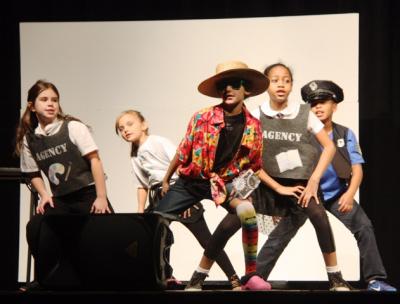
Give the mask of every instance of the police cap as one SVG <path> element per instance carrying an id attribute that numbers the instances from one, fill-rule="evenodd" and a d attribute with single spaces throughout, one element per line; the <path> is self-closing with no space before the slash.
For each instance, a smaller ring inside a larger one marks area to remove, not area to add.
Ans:
<path id="1" fill-rule="evenodd" d="M 304 85 L 301 89 L 301 94 L 302 98 L 305 102 L 310 103 L 317 100 L 322 100 L 331 99 L 338 103 L 342 101 L 344 97 L 342 88 L 333 82 L 328 80 L 314 80 Z"/>

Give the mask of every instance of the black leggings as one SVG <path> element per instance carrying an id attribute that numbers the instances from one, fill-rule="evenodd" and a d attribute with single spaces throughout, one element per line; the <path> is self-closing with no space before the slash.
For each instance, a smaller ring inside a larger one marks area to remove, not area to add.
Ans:
<path id="1" fill-rule="evenodd" d="M 302 225 L 306 219 L 302 219 L 305 214 L 309 219 L 315 230 L 320 248 L 323 253 L 331 253 L 336 251 L 334 239 L 330 223 L 321 198 L 319 199 L 320 203 L 318 205 L 314 197 L 311 198 L 306 209 L 302 207 L 298 204 L 298 199 L 293 196 L 283 196 L 273 191 L 273 200 L 279 204 L 281 202 L 287 203 L 289 213 L 288 216 L 291 216 L 294 221 L 303 221 Z M 292 186 L 301 185 L 305 187 L 308 181 L 301 180 L 277 179 L 280 184 L 287 186 Z M 319 192 L 319 197 L 321 197 Z"/>
<path id="2" fill-rule="evenodd" d="M 323 253 L 331 253 L 336 251 L 334 239 L 332 231 L 326 211 L 321 200 L 319 204 L 317 204 L 314 198 L 312 198 L 309 203 L 307 208 L 300 209 L 307 215 L 311 222 L 316 232 L 319 245 Z"/>
<path id="3" fill-rule="evenodd" d="M 317 204 L 314 198 L 312 198 L 309 203 L 307 208 L 301 208 L 297 203 L 297 199 L 293 200 L 294 207 L 292 211 L 295 215 L 296 213 L 305 214 L 309 218 L 316 232 L 319 245 L 323 253 L 330 253 L 335 251 L 335 244 L 332 231 L 326 211 L 322 203 Z M 203 254 L 210 259 L 215 260 L 218 255 L 223 249 L 228 241 L 241 227 L 241 223 L 239 217 L 235 214 L 228 213 L 215 230 L 211 242 Z M 301 215 L 299 221 L 302 217 Z"/>
<path id="4" fill-rule="evenodd" d="M 228 213 L 223 219 L 217 227 L 213 234 L 213 237 L 208 245 L 205 250 L 204 255 L 208 258 L 212 260 L 216 260 L 218 263 L 218 260 L 225 251 L 223 251 L 224 248 L 229 239 L 241 228 L 241 222 L 239 218 L 236 214 L 232 213 Z"/>
<path id="5" fill-rule="evenodd" d="M 320 248 L 323 253 L 331 253 L 335 251 L 335 244 L 332 231 L 326 211 L 323 204 L 323 200 L 319 198 L 320 203 L 318 205 L 314 197 L 311 198 L 307 208 L 301 207 L 298 203 L 298 199 L 293 196 L 289 196 L 281 195 L 264 185 L 261 185 L 255 192 L 253 199 L 257 213 L 280 216 L 290 218 L 282 222 L 282 227 L 277 226 L 268 238 L 273 238 L 276 234 L 288 237 L 285 233 L 286 226 L 288 222 L 299 227 L 300 228 L 308 217 L 315 230 Z M 301 185 L 305 187 L 307 184 L 307 180 L 296 180 L 280 178 L 275 179 L 282 185 L 287 186 L 296 186 Z M 319 197 L 321 196 L 319 192 Z"/>
<path id="6" fill-rule="evenodd" d="M 215 238 L 211 238 L 212 235 L 207 225 L 203 216 L 199 220 L 193 223 L 183 223 L 195 237 L 203 249 L 213 247 L 215 246 L 210 246 L 209 241 Z M 213 256 L 213 258 L 228 278 L 229 279 L 232 275 L 236 273 L 231 262 L 230 261 L 226 253 L 223 249 L 225 245 L 218 249 L 218 254 Z M 238 218 L 235 214 L 233 217 Z M 239 224 L 240 226 L 240 219 Z M 217 245 L 220 246 L 220 244 Z"/>

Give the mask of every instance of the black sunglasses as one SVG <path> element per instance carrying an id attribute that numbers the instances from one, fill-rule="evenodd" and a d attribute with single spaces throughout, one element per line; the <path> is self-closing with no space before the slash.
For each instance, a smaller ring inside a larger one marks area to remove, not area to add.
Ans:
<path id="1" fill-rule="evenodd" d="M 233 89 L 238 90 L 240 89 L 243 84 L 243 86 L 245 85 L 245 81 L 241 79 L 235 78 L 232 78 L 228 79 L 224 79 L 216 83 L 217 90 L 220 92 L 224 91 L 225 90 L 227 86 L 231 86 Z"/>

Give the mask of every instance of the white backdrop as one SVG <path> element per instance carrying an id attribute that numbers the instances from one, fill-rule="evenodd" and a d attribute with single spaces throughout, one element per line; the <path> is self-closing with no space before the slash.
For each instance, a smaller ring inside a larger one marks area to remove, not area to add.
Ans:
<path id="1" fill-rule="evenodd" d="M 280 61 L 291 67 L 294 75 L 294 87 L 290 99 L 300 99 L 300 87 L 312 79 L 330 79 L 341 85 L 345 93 L 345 101 L 341 103 L 334 120 L 350 127 L 358 134 L 358 14 L 232 19 L 116 22 L 90 22 L 20 23 L 21 55 L 22 109 L 26 106 L 27 91 L 36 80 L 45 79 L 54 83 L 60 91 L 63 111 L 79 118 L 92 127 L 108 179 L 107 186 L 109 199 L 117 212 L 136 212 L 136 192 L 132 184 L 132 175 L 129 158 L 129 145 L 117 136 L 114 131 L 115 118 L 123 110 L 136 109 L 142 112 L 149 122 L 151 133 L 168 137 L 177 145 L 185 132 L 187 124 L 192 114 L 199 109 L 220 102 L 198 93 L 197 86 L 201 81 L 214 74 L 216 64 L 228 60 L 240 60 L 261 71 L 268 65 Z M 271 275 L 270 280 L 327 280 L 323 261 L 312 225 L 307 222 L 281 257 Z M 175 238 L 171 258 L 175 277 L 184 280 L 189 279 L 202 254 L 202 250 L 192 235 L 180 223 L 172 223 Z M 346 280 L 359 280 L 359 257 L 355 240 L 345 227 L 334 218 L 330 217 L 334 230 L 339 263 Z M 20 265 L 19 280 L 25 282 L 27 248 L 25 238 L 25 225 L 28 220 L 29 193 L 22 187 L 21 198 Z M 229 241 L 226 250 L 239 274 L 245 272 L 240 231 Z M 204 201 L 206 219 L 212 231 L 226 212 L 221 208 L 216 209 L 212 202 Z M 268 97 L 266 93 L 246 101 L 248 108 L 253 109 Z M 223 272 L 215 265 L 210 274 L 210 280 L 226 280 Z M 261 234 L 259 248 L 266 239 Z"/>

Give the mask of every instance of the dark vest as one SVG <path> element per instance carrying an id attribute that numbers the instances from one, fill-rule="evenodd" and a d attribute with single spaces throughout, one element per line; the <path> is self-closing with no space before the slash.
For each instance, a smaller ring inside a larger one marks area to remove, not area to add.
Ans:
<path id="1" fill-rule="evenodd" d="M 336 152 L 332 161 L 332 165 L 338 177 L 345 180 L 350 180 L 352 172 L 352 168 L 350 156 L 347 149 L 347 138 L 348 128 L 339 124 L 332 122 L 332 133 L 333 141 L 336 147 Z M 318 148 L 319 153 L 321 153 L 321 147 L 316 139 L 314 137 L 313 141 L 314 145 Z"/>
<path id="2" fill-rule="evenodd" d="M 311 175 L 318 161 L 318 151 L 312 143 L 312 137 L 314 137 L 307 129 L 307 125 L 310 108 L 308 104 L 301 104 L 298 115 L 293 119 L 282 119 L 272 118 L 266 115 L 260 110 L 260 117 L 263 133 L 263 167 L 266 172 L 273 177 L 307 180 Z M 280 172 L 276 156 L 281 153 L 296 149 L 299 153 L 302 164 L 303 165 L 283 172 Z"/>
<path id="3" fill-rule="evenodd" d="M 70 141 L 68 128 L 68 122 L 64 121 L 56 135 L 45 136 L 29 133 L 25 136 L 32 155 L 41 171 L 47 176 L 52 192 L 55 197 L 71 193 L 89 185 L 94 181 L 89 163 L 81 154 L 77 146 Z"/>

